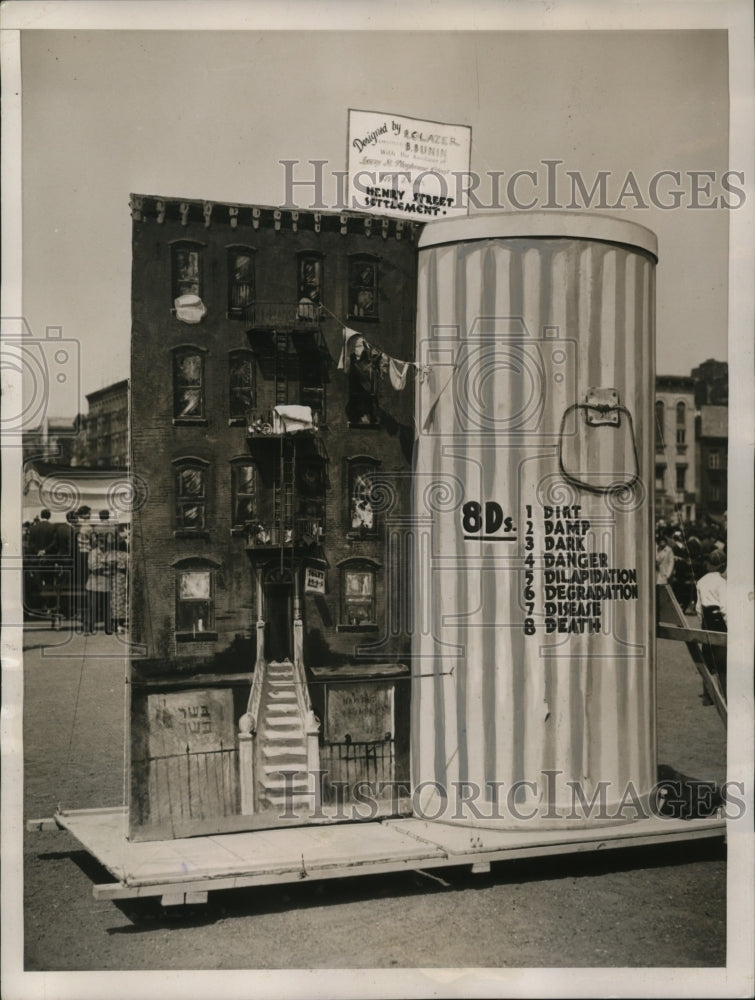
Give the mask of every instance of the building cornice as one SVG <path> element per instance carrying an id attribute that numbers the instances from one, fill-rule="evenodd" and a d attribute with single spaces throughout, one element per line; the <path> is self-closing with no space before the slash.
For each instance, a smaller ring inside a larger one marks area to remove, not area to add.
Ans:
<path id="1" fill-rule="evenodd" d="M 421 223 L 371 214 L 350 211 L 336 212 L 197 200 L 138 194 L 131 194 L 130 199 L 131 216 L 135 224 L 150 223 L 161 225 L 167 221 L 180 222 L 182 226 L 227 227 L 240 239 L 262 228 L 282 232 L 337 232 L 343 235 L 361 235 L 378 238 L 414 241 L 423 227 Z"/>

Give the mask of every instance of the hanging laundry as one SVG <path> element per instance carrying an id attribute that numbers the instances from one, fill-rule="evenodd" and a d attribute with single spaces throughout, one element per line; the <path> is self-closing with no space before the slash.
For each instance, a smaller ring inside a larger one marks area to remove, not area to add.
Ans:
<path id="1" fill-rule="evenodd" d="M 390 357 L 389 362 L 389 376 L 393 388 L 399 391 L 404 389 L 406 384 L 407 374 L 410 364 L 409 362 L 400 361 Z"/>
<path id="2" fill-rule="evenodd" d="M 342 331 L 343 335 L 341 352 L 337 366 L 338 369 L 348 373 L 350 366 L 350 361 L 349 342 L 352 338 L 362 336 L 358 332 L 345 326 Z"/>
<path id="3" fill-rule="evenodd" d="M 273 433 L 293 433 L 304 430 L 314 429 L 312 409 L 308 406 L 293 404 L 280 404 L 273 409 Z"/>
<path id="4" fill-rule="evenodd" d="M 206 313 L 207 310 L 199 296 L 192 294 L 188 294 L 177 297 L 174 301 L 174 305 L 177 318 L 181 321 L 188 324 L 196 324 L 200 322 Z"/>

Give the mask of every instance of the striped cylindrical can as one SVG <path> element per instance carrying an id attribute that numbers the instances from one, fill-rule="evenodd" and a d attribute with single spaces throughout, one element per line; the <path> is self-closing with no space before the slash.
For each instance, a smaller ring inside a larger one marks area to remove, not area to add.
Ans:
<path id="1" fill-rule="evenodd" d="M 593 824 L 644 816 L 655 784 L 654 548 L 652 518 L 653 461 L 655 236 L 646 228 L 621 220 L 588 214 L 545 212 L 484 215 L 429 224 L 419 241 L 416 410 L 419 432 L 415 466 L 412 766 L 415 811 L 427 818 L 503 826 Z"/>

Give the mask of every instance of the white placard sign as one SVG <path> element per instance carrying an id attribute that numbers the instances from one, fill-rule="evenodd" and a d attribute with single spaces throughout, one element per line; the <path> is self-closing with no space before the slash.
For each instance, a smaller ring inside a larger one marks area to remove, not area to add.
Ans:
<path id="1" fill-rule="evenodd" d="M 305 573 L 305 585 L 304 587 L 305 593 L 316 594 L 325 594 L 326 589 L 325 582 L 325 571 L 307 567 Z"/>
<path id="2" fill-rule="evenodd" d="M 466 188 L 470 164 L 471 130 L 469 126 L 446 124 L 384 113 L 349 109 L 348 148 L 349 207 L 364 212 L 423 222 L 467 213 L 467 207 L 461 202 L 461 194 Z"/>

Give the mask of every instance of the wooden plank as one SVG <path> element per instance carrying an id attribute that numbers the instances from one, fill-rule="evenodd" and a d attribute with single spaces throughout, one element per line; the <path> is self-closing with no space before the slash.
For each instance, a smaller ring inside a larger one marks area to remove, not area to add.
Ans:
<path id="1" fill-rule="evenodd" d="M 592 829 L 542 830 L 492 830 L 440 824 L 414 819 L 278 831 L 218 835 L 214 837 L 137 843 L 125 839 L 125 817 L 121 809 L 60 817 L 85 848 L 113 874 L 118 882 L 94 887 L 96 898 L 126 898 L 206 891 L 214 889 L 293 882 L 304 878 L 325 879 L 375 873 L 553 855 L 623 846 L 630 846 L 724 836 L 725 826 L 723 819 L 681 820 L 657 818 Z"/>
<path id="2" fill-rule="evenodd" d="M 48 817 L 39 819 L 31 819 L 26 821 L 26 832 L 51 832 L 63 829 L 58 823 L 54 817 Z"/>
<path id="3" fill-rule="evenodd" d="M 657 628 L 657 634 L 659 638 L 691 642 L 706 643 L 713 646 L 727 646 L 727 633 L 660 624 Z"/>
<path id="4" fill-rule="evenodd" d="M 290 883 L 305 878 L 319 880 L 352 877 L 357 874 L 380 874 L 447 867 L 458 867 L 466 863 L 478 864 L 580 853 L 593 851 L 722 838 L 725 834 L 725 822 L 663 820 L 664 826 L 629 836 L 596 838 L 593 831 L 590 839 L 557 843 L 536 843 L 463 855 L 435 854 L 423 859 L 395 859 L 378 862 L 356 862 L 338 867 L 320 868 L 308 867 L 305 873 L 295 866 L 283 871 L 242 872 L 232 875 L 181 881 L 180 888 L 183 893 L 202 892 Z M 122 885 L 117 883 L 93 885 L 93 894 L 96 899 L 144 898 L 177 891 L 177 882 L 167 881 L 161 884 Z"/>
<path id="5" fill-rule="evenodd" d="M 724 833 L 725 821 L 717 817 L 692 820 L 681 820 L 662 817 L 653 817 L 647 819 L 607 823 L 602 826 L 565 825 L 558 828 L 540 829 L 522 825 L 516 829 L 502 829 L 492 824 L 484 827 L 482 823 L 472 825 L 445 823 L 416 819 L 388 821 L 391 826 L 428 845 L 437 846 L 450 856 L 468 857 L 492 851 L 506 851 L 542 847 L 555 853 L 571 844 L 580 843 L 604 846 L 607 842 L 617 840 L 630 844 L 645 837 L 663 837 L 684 832 L 710 830 Z"/>
<path id="6" fill-rule="evenodd" d="M 718 678 L 711 674 L 708 668 L 697 641 L 685 641 L 689 652 L 702 679 L 706 692 L 713 702 L 724 725 L 727 726 L 727 704 L 719 683 Z M 677 627 L 683 630 L 687 628 L 686 618 L 669 584 L 664 584 L 663 588 L 668 606 L 675 621 Z M 656 634 L 659 635 L 663 626 L 659 623 L 656 627 Z"/>

